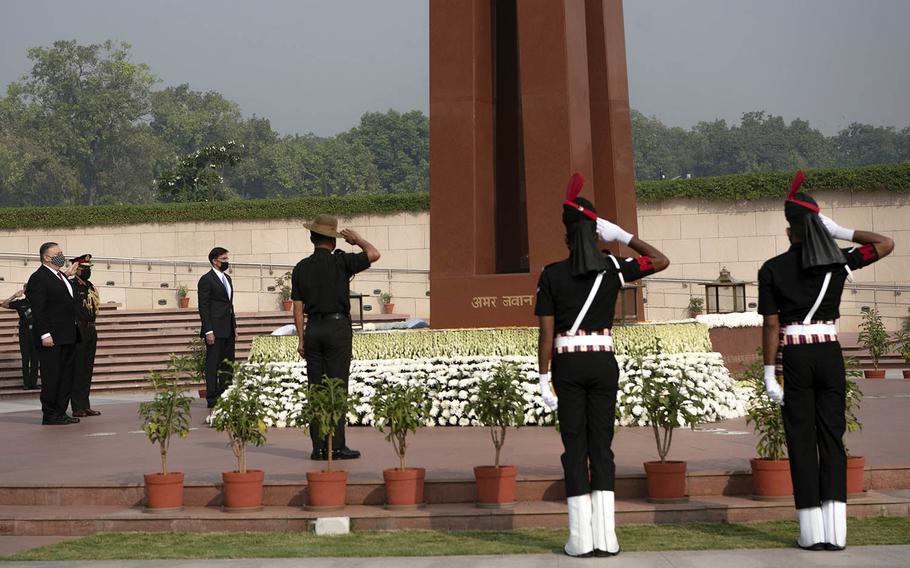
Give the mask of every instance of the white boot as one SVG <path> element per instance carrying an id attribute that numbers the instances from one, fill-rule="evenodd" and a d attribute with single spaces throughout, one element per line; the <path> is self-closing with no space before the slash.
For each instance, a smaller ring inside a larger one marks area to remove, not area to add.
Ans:
<path id="1" fill-rule="evenodd" d="M 821 550 L 824 548 L 825 536 L 822 509 L 821 507 L 798 509 L 798 515 L 800 527 L 800 535 L 797 542 L 802 549 Z"/>
<path id="2" fill-rule="evenodd" d="M 568 498 L 569 534 L 568 542 L 563 549 L 568 556 L 588 556 L 593 553 L 592 506 L 591 494 L 585 494 Z"/>
<path id="3" fill-rule="evenodd" d="M 593 533 L 595 556 L 618 554 L 620 549 L 615 531 L 615 495 L 613 491 L 602 491 L 596 490 L 592 492 L 593 512 Z"/>
<path id="4" fill-rule="evenodd" d="M 824 531 L 826 548 L 830 550 L 840 550 L 845 548 L 846 544 L 847 525 L 846 518 L 846 503 L 832 500 L 822 501 L 821 508 L 824 525 Z"/>

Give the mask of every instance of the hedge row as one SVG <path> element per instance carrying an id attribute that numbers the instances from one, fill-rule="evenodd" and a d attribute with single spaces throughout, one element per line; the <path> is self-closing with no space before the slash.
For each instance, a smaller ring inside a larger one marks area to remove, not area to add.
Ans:
<path id="1" fill-rule="evenodd" d="M 342 217 L 348 217 L 371 214 L 391 214 L 405 212 L 420 212 L 429 210 L 429 197 L 427 193 L 401 193 L 393 194 L 335 197 L 312 197 L 292 199 L 236 200 L 214 202 L 130 205 L 8 208 L 0 208 L 0 229 L 10 229 L 125 225 L 148 223 L 169 223 L 203 221 L 219 221 L 265 219 L 312 219 L 316 214 L 327 213 Z"/>
<path id="2" fill-rule="evenodd" d="M 313 197 L 293 199 L 241 200 L 201 203 L 52 207 L 0 208 L 0 229 L 50 228 L 59 227 L 126 225 L 148 223 L 163 223 L 265 219 L 309 219 L 320 213 L 329 213 L 342 217 L 370 214 L 389 214 L 403 212 L 421 212 L 429 210 L 429 195 L 425 193 L 394 194 L 336 197 Z M 684 180 L 643 181 L 636 184 L 637 195 L 640 202 L 654 202 L 677 198 L 689 198 L 713 200 L 755 200 L 765 198 L 782 198 L 786 195 L 793 172 L 776 172 L 732 175 Z M 905 193 L 910 192 L 910 164 L 809 170 L 803 187 L 808 190 L 864 191 L 881 190 Z"/>
<path id="3" fill-rule="evenodd" d="M 687 198 L 713 200 L 756 200 L 766 198 L 782 199 L 787 195 L 794 172 L 775 172 L 771 173 L 757 173 L 677 180 L 643 181 L 636 184 L 637 197 L 640 202 L 656 202 L 676 198 Z M 802 189 L 810 191 L 828 190 L 843 191 L 863 191 L 882 190 L 905 193 L 910 192 L 910 164 L 807 170 Z"/>

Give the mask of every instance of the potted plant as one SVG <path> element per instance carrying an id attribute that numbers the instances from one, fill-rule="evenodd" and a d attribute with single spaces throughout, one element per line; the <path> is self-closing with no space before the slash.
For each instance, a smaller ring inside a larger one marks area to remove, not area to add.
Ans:
<path id="1" fill-rule="evenodd" d="M 758 358 L 746 370 L 743 375 L 744 380 L 752 389 L 752 394 L 748 402 L 746 423 L 752 425 L 759 438 L 755 448 L 759 457 L 750 459 L 752 475 L 753 498 L 760 500 L 786 499 L 793 494 L 789 460 L 785 457 L 786 445 L 786 437 L 781 406 L 767 398 L 763 375 L 763 367 L 760 348 Z"/>
<path id="2" fill-rule="evenodd" d="M 189 305 L 188 291 L 188 286 L 184 284 L 180 284 L 176 289 L 176 293 L 178 300 L 178 304 L 179 308 L 186 309 Z"/>
<path id="3" fill-rule="evenodd" d="M 885 370 L 877 369 L 880 358 L 888 352 L 890 341 L 881 317 L 877 309 L 873 307 L 864 312 L 859 327 L 860 331 L 858 341 L 868 352 L 873 364 L 873 370 L 864 370 L 864 377 L 868 379 L 885 379 Z"/>
<path id="4" fill-rule="evenodd" d="M 653 502 L 678 502 L 687 500 L 686 493 L 686 461 L 670 461 L 666 459 L 670 449 L 673 431 L 680 425 L 693 427 L 700 421 L 696 410 L 704 408 L 703 402 L 697 399 L 683 384 L 687 378 L 684 370 L 666 367 L 659 363 L 647 365 L 650 376 L 643 372 L 642 403 L 655 436 L 659 461 L 644 462 L 647 480 L 648 499 Z M 651 359 L 649 363 L 656 362 L 656 357 L 652 355 L 638 360 L 641 368 L 645 370 L 645 362 Z"/>
<path id="5" fill-rule="evenodd" d="M 846 376 L 845 395 L 845 408 L 846 430 L 847 434 L 862 430 L 862 424 L 859 420 L 857 414 L 864 394 L 853 378 L 862 376 L 858 360 L 854 357 L 845 357 Z M 845 436 L 844 445 L 847 456 L 847 495 L 858 495 L 864 492 L 865 457 L 851 455 L 846 445 L 846 435 Z"/>
<path id="6" fill-rule="evenodd" d="M 423 503 L 425 468 L 406 468 L 405 461 L 408 434 L 416 432 L 417 428 L 425 424 L 430 415 L 432 404 L 426 389 L 421 386 L 404 384 L 383 384 L 377 388 L 371 400 L 375 427 L 385 434 L 385 439 L 391 443 L 399 461 L 399 467 L 383 471 L 385 485 L 387 509 L 412 509 Z"/>
<path id="7" fill-rule="evenodd" d="M 291 298 L 291 272 L 288 271 L 276 279 L 276 283 L 281 304 L 283 311 L 290 311 L 293 305 L 293 302 Z"/>
<path id="8" fill-rule="evenodd" d="M 191 398 L 179 383 L 183 364 L 173 354 L 167 371 L 163 374 L 153 370 L 149 377 L 155 393 L 152 400 L 139 404 L 139 413 L 143 422 L 143 429 L 150 442 L 159 446 L 161 461 L 161 473 L 144 474 L 146 490 L 146 510 L 154 512 L 180 510 L 183 505 L 183 488 L 184 474 L 180 472 L 169 472 L 167 458 L 171 437 L 175 434 L 181 437 L 186 437 L 189 431 Z"/>
<path id="9" fill-rule="evenodd" d="M 490 428 L 491 436 L 495 451 L 494 466 L 476 466 L 474 470 L 476 485 L 477 506 L 481 508 L 508 508 L 514 506 L 516 485 L 516 467 L 512 465 L 500 465 L 501 450 L 504 444 L 508 427 L 522 427 L 525 421 L 525 402 L 520 384 L 522 379 L 521 371 L 515 364 L 501 363 L 494 372 L 491 378 L 478 381 L 466 408 L 469 414 L 474 416 L 482 426 Z"/>
<path id="10" fill-rule="evenodd" d="M 895 343 L 899 353 L 906 365 L 910 365 L 910 307 L 908 307 L 908 316 L 903 321 L 900 328 L 895 335 Z M 904 369 L 902 373 L 904 379 L 910 379 L 910 370 Z"/>
<path id="11" fill-rule="evenodd" d="M 218 432 L 227 432 L 230 440 L 230 445 L 237 460 L 236 470 L 223 473 L 224 498 L 223 507 L 225 511 L 245 511 L 262 509 L 264 471 L 247 469 L 247 447 L 251 444 L 261 447 L 266 441 L 267 428 L 264 420 L 266 411 L 260 398 L 261 393 L 259 373 L 270 373 L 264 364 L 239 363 L 232 366 L 234 370 L 233 380 L 217 402 L 211 416 L 211 424 Z"/>
<path id="12" fill-rule="evenodd" d="M 395 305 L 392 301 L 392 295 L 388 292 L 384 292 L 380 294 L 380 303 L 383 307 L 384 313 L 389 314 L 393 313 Z"/>
<path id="13" fill-rule="evenodd" d="M 687 309 L 688 315 L 690 318 L 694 318 L 703 313 L 704 301 L 701 297 L 691 297 Z"/>
<path id="14" fill-rule="evenodd" d="M 320 436 L 327 438 L 327 463 L 325 471 L 310 471 L 306 472 L 308 487 L 307 509 L 315 511 L 337 510 L 343 508 L 345 504 L 347 471 L 332 471 L 333 459 L 333 436 L 336 425 L 347 416 L 359 400 L 357 396 L 348 392 L 343 380 L 335 378 L 324 377 L 319 384 L 310 383 L 306 388 L 306 400 L 301 416 L 301 427 L 304 423 L 315 426 Z"/>

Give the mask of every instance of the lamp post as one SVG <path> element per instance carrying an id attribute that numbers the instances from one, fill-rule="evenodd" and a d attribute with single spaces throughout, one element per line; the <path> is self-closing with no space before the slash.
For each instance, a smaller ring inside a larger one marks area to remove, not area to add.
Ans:
<path id="1" fill-rule="evenodd" d="M 734 280 L 725 266 L 720 272 L 719 277 L 712 282 L 705 284 L 706 302 L 706 314 L 715 313 L 719 314 L 746 311 L 746 282 Z"/>

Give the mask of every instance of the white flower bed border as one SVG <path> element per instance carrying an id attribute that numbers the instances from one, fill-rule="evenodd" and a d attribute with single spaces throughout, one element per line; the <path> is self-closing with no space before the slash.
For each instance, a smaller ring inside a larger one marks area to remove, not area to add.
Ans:
<path id="1" fill-rule="evenodd" d="M 552 425 L 556 415 L 542 403 L 538 384 L 536 359 L 528 356 L 472 357 L 353 361 L 349 389 L 361 397 L 361 402 L 347 418 L 350 425 L 373 426 L 373 417 L 370 400 L 378 383 L 385 382 L 420 384 L 427 387 L 432 401 L 431 417 L 426 426 L 478 426 L 478 421 L 465 409 L 476 381 L 488 379 L 502 361 L 518 365 L 524 378 L 521 384 L 525 401 L 526 424 L 531 425 Z M 657 373 L 665 380 L 682 381 L 684 388 L 693 399 L 702 401 L 704 407 L 695 411 L 703 417 L 704 423 L 744 416 L 748 390 L 737 387 L 725 366 L 720 353 L 653 354 L 640 359 L 619 356 L 620 375 L 617 402 L 618 424 L 624 426 L 647 426 L 648 420 L 641 403 L 642 382 Z M 273 374 L 263 373 L 261 398 L 267 409 L 266 426 L 280 428 L 296 426 L 304 403 L 303 390 L 306 380 L 306 363 L 281 362 L 268 364 Z"/>

